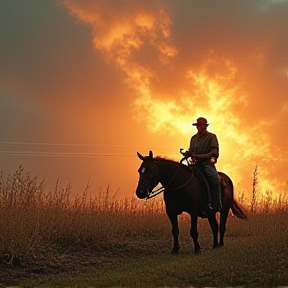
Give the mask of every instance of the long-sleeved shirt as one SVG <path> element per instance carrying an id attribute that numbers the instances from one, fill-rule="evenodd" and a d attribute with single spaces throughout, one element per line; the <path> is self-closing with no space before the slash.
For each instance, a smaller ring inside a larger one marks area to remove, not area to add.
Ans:
<path id="1" fill-rule="evenodd" d="M 207 131 L 206 130 L 204 134 L 200 136 L 197 134 L 191 137 L 189 151 L 192 154 L 196 154 L 198 160 L 202 161 L 207 160 L 212 158 L 210 157 L 214 157 L 217 159 L 219 156 L 219 145 L 218 140 L 216 135 Z"/>

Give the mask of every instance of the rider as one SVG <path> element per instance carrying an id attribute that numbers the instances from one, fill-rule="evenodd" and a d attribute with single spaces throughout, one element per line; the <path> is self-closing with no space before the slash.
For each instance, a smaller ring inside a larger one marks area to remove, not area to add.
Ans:
<path id="1" fill-rule="evenodd" d="M 216 135 L 207 131 L 208 124 L 206 119 L 202 117 L 197 119 L 197 122 L 191 125 L 196 126 L 198 133 L 191 137 L 189 149 L 183 154 L 186 158 L 191 157 L 192 163 L 197 165 L 199 169 L 206 177 L 208 183 L 210 188 L 211 197 L 212 203 L 207 205 L 208 210 L 212 210 L 215 212 L 221 211 L 222 207 L 221 203 L 221 199 L 220 180 L 216 169 L 214 164 L 216 163 L 219 156 L 219 146 L 218 141 Z"/>

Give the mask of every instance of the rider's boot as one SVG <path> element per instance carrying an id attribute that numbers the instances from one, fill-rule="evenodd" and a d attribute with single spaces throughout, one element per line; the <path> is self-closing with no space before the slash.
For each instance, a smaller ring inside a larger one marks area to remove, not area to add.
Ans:
<path id="1" fill-rule="evenodd" d="M 214 212 L 220 212 L 222 209 L 221 192 L 220 185 L 215 183 L 215 184 L 210 185 L 211 194 L 212 202 L 211 202 Z"/>
<path id="2" fill-rule="evenodd" d="M 208 211 L 212 212 L 214 209 L 211 204 L 212 203 L 208 203 L 206 207 L 207 211 L 210 212 Z"/>
<path id="3" fill-rule="evenodd" d="M 212 213 L 214 209 L 212 205 L 211 189 L 212 188 L 208 187 L 210 189 L 207 189 L 207 203 L 208 203 L 206 207 L 206 212 L 207 214 L 211 214 L 211 211 Z"/>

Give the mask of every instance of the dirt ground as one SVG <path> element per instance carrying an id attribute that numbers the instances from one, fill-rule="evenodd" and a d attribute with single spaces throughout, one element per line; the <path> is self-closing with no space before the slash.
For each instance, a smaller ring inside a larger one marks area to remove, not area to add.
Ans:
<path id="1" fill-rule="evenodd" d="M 26 263 L 22 263 L 18 259 L 14 259 L 13 264 L 2 260 L 0 264 L 0 288 L 8 286 L 18 285 L 21 280 L 30 279 L 45 278 L 54 275 L 64 277 L 75 276 L 84 273 L 89 273 L 96 269 L 104 269 L 120 263 L 124 263 L 137 257 L 148 255 L 162 251 L 167 252 L 171 244 L 171 239 L 167 240 L 164 244 L 163 239 L 159 240 L 143 239 L 137 239 L 133 240 L 129 239 L 129 241 L 121 241 L 103 249 L 93 246 L 89 246 L 84 248 L 77 245 L 72 244 L 63 248 L 63 245 L 58 244 L 53 247 L 50 246 L 37 253 L 37 257 L 32 262 Z"/>

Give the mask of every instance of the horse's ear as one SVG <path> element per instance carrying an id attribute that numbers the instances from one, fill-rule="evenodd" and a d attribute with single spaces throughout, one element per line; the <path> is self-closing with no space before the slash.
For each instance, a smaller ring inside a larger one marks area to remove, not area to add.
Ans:
<path id="1" fill-rule="evenodd" d="M 138 157 L 143 161 L 144 161 L 144 157 L 138 152 L 137 153 Z"/>
<path id="2" fill-rule="evenodd" d="M 149 154 L 149 158 L 151 158 L 152 160 L 153 156 L 153 153 L 150 149 Z"/>

